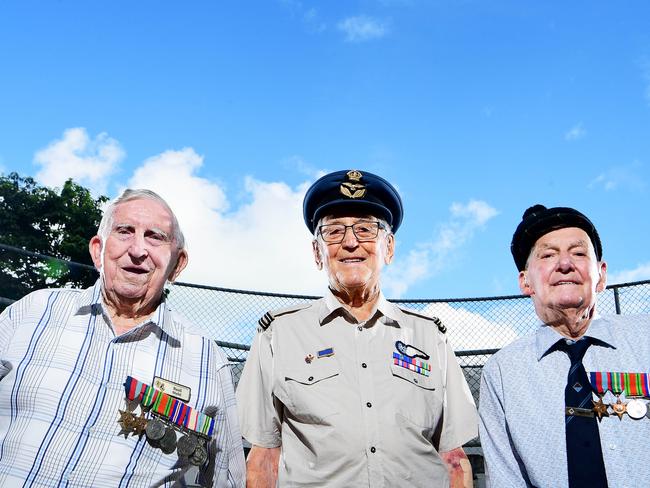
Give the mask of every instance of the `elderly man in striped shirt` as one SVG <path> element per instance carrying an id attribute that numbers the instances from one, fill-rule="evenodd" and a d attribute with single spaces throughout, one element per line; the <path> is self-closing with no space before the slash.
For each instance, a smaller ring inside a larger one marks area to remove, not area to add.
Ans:
<path id="1" fill-rule="evenodd" d="M 58 289 L 38 290 L 9 307 L 0 316 L 0 486 L 140 487 L 184 485 L 186 473 L 194 466 L 198 466 L 197 482 L 203 486 L 234 487 L 244 486 L 245 471 L 241 439 L 237 420 L 231 375 L 226 359 L 215 343 L 170 308 L 164 297 L 164 284 L 175 279 L 188 263 L 183 236 L 174 213 L 160 196 L 148 190 L 127 190 L 107 207 L 97 235 L 91 239 L 89 249 L 101 277 L 93 287 L 85 290 Z"/>

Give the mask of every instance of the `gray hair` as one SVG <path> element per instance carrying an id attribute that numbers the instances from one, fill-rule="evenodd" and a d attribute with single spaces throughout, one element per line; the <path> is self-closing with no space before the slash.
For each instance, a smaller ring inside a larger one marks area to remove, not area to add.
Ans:
<path id="1" fill-rule="evenodd" d="M 147 189 L 125 189 L 122 194 L 110 202 L 105 210 L 98 229 L 98 234 L 104 243 L 111 230 L 113 222 L 113 217 L 116 207 L 121 204 L 131 201 L 145 199 L 153 200 L 166 208 L 170 215 L 172 220 L 172 229 L 173 237 L 178 249 L 184 249 L 185 245 L 185 239 L 177 219 L 173 211 L 164 199 L 156 193 Z"/>

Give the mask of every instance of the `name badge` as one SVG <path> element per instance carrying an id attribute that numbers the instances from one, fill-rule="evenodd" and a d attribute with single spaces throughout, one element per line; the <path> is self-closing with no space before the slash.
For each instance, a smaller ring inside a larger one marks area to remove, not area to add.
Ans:
<path id="1" fill-rule="evenodd" d="M 182 401 L 187 402 L 190 400 L 191 394 L 191 389 L 188 387 L 160 377 L 154 377 L 153 386 L 157 389 L 165 393 Z"/>

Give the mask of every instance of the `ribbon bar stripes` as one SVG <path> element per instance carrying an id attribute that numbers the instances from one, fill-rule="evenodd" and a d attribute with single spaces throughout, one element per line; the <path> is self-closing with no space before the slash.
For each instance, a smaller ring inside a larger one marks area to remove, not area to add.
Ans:
<path id="1" fill-rule="evenodd" d="M 393 364 L 400 366 L 425 376 L 429 376 L 430 374 L 431 368 L 430 364 L 424 361 L 401 354 L 393 351 Z"/>
<path id="2" fill-rule="evenodd" d="M 200 412 L 181 401 L 165 393 L 139 381 L 128 375 L 125 384 L 126 395 L 129 400 L 137 400 L 143 407 L 150 408 L 154 412 L 163 417 L 168 419 L 175 424 L 208 437 L 212 436 L 214 429 L 215 423 L 214 419 Z"/>

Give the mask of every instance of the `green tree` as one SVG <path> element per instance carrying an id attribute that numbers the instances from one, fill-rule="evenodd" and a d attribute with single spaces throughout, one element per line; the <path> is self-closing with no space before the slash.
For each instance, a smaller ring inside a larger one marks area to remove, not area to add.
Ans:
<path id="1" fill-rule="evenodd" d="M 39 185 L 32 177 L 21 177 L 16 172 L 0 177 L 0 244 L 69 261 L 92 265 L 88 250 L 88 241 L 95 233 L 101 219 L 101 205 L 108 200 L 105 196 L 94 199 L 88 190 L 68 179 L 61 189 L 52 189 Z M 0 297 L 17 299 L 38 288 L 70 286 L 77 287 L 90 286 L 96 279 L 96 272 L 84 268 L 67 264 L 55 259 L 45 259 L 27 255 L 10 249 L 0 247 Z"/>

